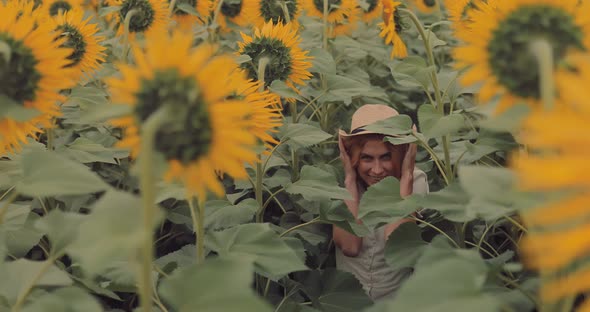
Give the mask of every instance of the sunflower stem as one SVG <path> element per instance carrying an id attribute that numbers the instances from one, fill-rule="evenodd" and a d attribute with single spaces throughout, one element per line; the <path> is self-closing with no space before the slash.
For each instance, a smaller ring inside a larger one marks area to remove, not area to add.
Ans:
<path id="1" fill-rule="evenodd" d="M 545 110 L 551 110 L 554 105 L 554 95 L 555 95 L 553 75 L 553 52 L 551 44 L 546 40 L 541 38 L 531 42 L 529 47 L 530 51 L 535 57 L 537 61 L 539 69 L 539 86 L 541 99 Z"/>
<path id="2" fill-rule="evenodd" d="M 129 39 L 130 29 L 130 24 L 132 17 L 138 13 L 139 13 L 139 9 L 131 9 L 127 14 L 125 17 L 124 22 L 124 47 L 123 60 L 127 62 L 127 57 L 129 52 L 131 43 Z"/>
<path id="3" fill-rule="evenodd" d="M 285 24 L 289 24 L 291 21 L 291 20 L 288 7 L 286 3 L 286 0 L 278 0 L 279 2 L 279 4 L 283 12 L 285 20 Z"/>
<path id="4" fill-rule="evenodd" d="M 204 220 L 205 216 L 204 211 L 204 204 L 197 199 L 191 197 L 188 201 L 191 213 L 191 216 L 196 237 L 196 264 L 202 263 L 205 259 L 204 237 L 205 235 Z"/>
<path id="5" fill-rule="evenodd" d="M 52 126 L 48 128 L 46 128 L 47 144 L 47 149 L 51 151 L 52 150 L 54 150 L 55 140 L 55 133 L 53 127 L 54 120 L 53 119 L 51 120 Z"/>
<path id="6" fill-rule="evenodd" d="M 11 312 L 16 312 L 20 311 L 26 299 L 34 287 L 45 274 L 52 266 L 54 262 L 61 254 L 46 259 L 40 269 L 33 278 L 23 289 L 18 295 L 16 301 L 11 310 Z"/>
<path id="7" fill-rule="evenodd" d="M 155 139 L 157 132 L 160 127 L 167 119 L 169 115 L 168 109 L 165 106 L 151 115 L 143 124 L 141 138 L 141 154 L 138 160 L 141 174 L 140 179 L 141 194 L 143 209 L 143 221 L 144 233 L 142 251 L 141 249 L 142 263 L 139 276 L 140 298 L 140 302 L 143 312 L 151 312 L 152 284 L 152 265 L 154 253 L 152 229 L 154 224 L 156 207 L 155 202 L 155 185 L 153 167 L 154 159 Z"/>
<path id="8" fill-rule="evenodd" d="M 324 30 L 323 37 L 323 47 L 327 52 L 328 46 L 329 27 L 328 20 L 328 12 L 329 8 L 328 1 L 330 0 L 323 0 L 323 32 Z"/>
<path id="9" fill-rule="evenodd" d="M 4 217 L 6 214 L 10 205 L 15 201 L 18 196 L 18 192 L 14 191 L 12 191 L 12 192 L 4 204 L 1 206 L 0 211 L 0 224 L 4 223 L 3 222 Z"/>
<path id="10" fill-rule="evenodd" d="M 256 171 L 256 179 L 254 184 L 255 192 L 255 198 L 257 202 L 258 206 L 258 210 L 256 214 L 256 222 L 260 223 L 263 222 L 264 213 L 263 192 L 263 187 L 262 182 L 264 173 L 264 169 L 262 163 L 261 156 L 259 153 L 257 156 Z M 260 83 L 259 90 L 260 92 L 264 90 L 265 86 L 265 73 L 266 69 L 271 59 L 265 56 L 259 59 L 257 73 L 258 79 Z"/>
<path id="11" fill-rule="evenodd" d="M 221 11 L 222 6 L 224 2 L 224 0 L 218 0 L 217 6 L 216 7 L 212 18 L 210 21 L 209 26 L 216 24 L 217 19 Z M 215 30 L 211 30 L 210 26 L 209 28 L 208 26 L 210 37 L 210 41 L 211 43 L 215 43 L 217 39 L 216 32 Z"/>
<path id="12" fill-rule="evenodd" d="M 430 44 L 430 36 L 426 34 L 423 26 L 417 17 L 412 11 L 405 9 L 400 9 L 400 12 L 405 12 L 410 18 L 417 29 L 422 39 L 428 59 L 428 65 L 432 67 L 432 71 L 430 73 L 431 80 L 434 90 L 436 107 L 440 115 L 445 115 L 443 99 L 441 98 L 440 87 L 438 83 L 438 79 L 436 74 L 437 70 L 436 64 L 432 48 Z M 447 184 L 454 179 L 452 172 L 452 165 L 450 159 L 450 139 L 448 135 L 444 135 L 442 138 L 442 142 L 445 160 L 444 161 L 445 169 L 448 180 Z M 452 111 L 448 113 L 452 115 Z"/>
<path id="13" fill-rule="evenodd" d="M 172 16 L 175 10 L 175 8 L 177 0 L 172 0 L 170 1 L 169 10 L 169 16 Z"/>

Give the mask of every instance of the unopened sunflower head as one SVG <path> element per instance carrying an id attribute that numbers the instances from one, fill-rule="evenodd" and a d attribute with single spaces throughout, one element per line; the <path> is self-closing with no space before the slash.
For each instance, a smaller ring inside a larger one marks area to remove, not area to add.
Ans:
<path id="1" fill-rule="evenodd" d="M 175 3 L 175 7 L 173 11 L 173 18 L 176 22 L 179 28 L 186 30 L 191 30 L 195 24 L 204 25 L 208 20 L 210 16 L 212 8 L 212 2 L 209 0 L 177 0 Z M 190 14 L 179 8 L 179 5 L 188 5 L 194 9 L 198 14 L 197 16 Z M 167 1 L 170 3 L 170 0 Z"/>
<path id="2" fill-rule="evenodd" d="M 121 7 L 117 14 L 118 31 L 118 35 L 124 35 L 128 31 L 129 36 L 132 38 L 139 34 L 148 35 L 151 33 L 157 33 L 162 32 L 167 29 L 169 23 L 168 4 L 167 0 L 114 0 L 113 4 Z"/>
<path id="3" fill-rule="evenodd" d="M 237 178 L 246 178 L 246 174 L 243 163 L 256 161 L 256 155 L 253 149 L 256 139 L 255 135 L 251 132 L 248 117 L 252 112 L 251 106 L 243 99 L 230 97 L 236 93 L 235 75 L 241 75 L 233 58 L 227 55 L 215 56 L 217 49 L 213 46 L 204 44 L 192 49 L 193 37 L 183 32 L 177 32 L 170 36 L 166 33 L 154 33 L 146 37 L 145 48 L 134 46 L 132 50 L 137 65 L 122 64 L 118 65 L 123 78 L 112 78 L 107 81 L 114 103 L 131 106 L 133 113 L 110 121 L 124 129 L 124 138 L 119 144 L 130 149 L 133 157 L 137 157 L 140 151 L 141 139 L 140 135 L 142 124 L 151 116 L 165 106 L 173 111 L 168 121 L 156 133 L 155 148 L 168 162 L 167 179 L 179 180 L 184 183 L 188 194 L 196 194 L 203 201 L 209 189 L 218 195 L 222 195 L 224 190 L 216 175 L 216 170 Z M 176 57 L 169 57 L 168 51 L 174 51 Z M 223 79 L 212 79 L 212 77 L 223 77 Z M 247 81 L 242 75 L 241 80 Z"/>
<path id="4" fill-rule="evenodd" d="M 99 29 L 97 25 L 90 22 L 90 17 L 83 19 L 84 12 L 78 9 L 65 12 L 59 14 L 50 20 L 52 27 L 55 31 L 57 38 L 65 38 L 63 46 L 73 49 L 69 57 L 70 63 L 66 66 L 73 69 L 74 78 L 78 79 L 84 74 L 88 75 L 99 68 L 99 63 L 104 61 L 106 56 L 103 52 L 107 49 L 99 44 L 105 38 L 97 35 Z"/>
<path id="5" fill-rule="evenodd" d="M 298 19 L 301 9 L 301 0 L 256 0 L 255 7 L 256 9 L 253 17 L 254 25 L 259 28 L 263 27 L 268 22 L 275 24 L 291 24 L 293 29 L 299 29 L 299 24 Z"/>
<path id="6" fill-rule="evenodd" d="M 379 23 L 378 26 L 381 30 L 379 36 L 382 37 L 387 45 L 392 44 L 393 48 L 391 54 L 391 58 L 398 57 L 402 58 L 407 56 L 407 48 L 400 36 L 402 29 L 401 19 L 398 7 L 403 3 L 391 0 L 382 0 L 383 8 L 383 22 Z"/>
<path id="7" fill-rule="evenodd" d="M 6 5 L 0 2 L 0 15 L 2 19 L 0 26 L 0 43 L 3 47 L 0 56 L 0 95 L 3 105 L 11 105 L 16 108 L 9 110 L 4 110 L 7 114 L 0 116 L 0 154 L 17 149 L 30 136 L 34 136 L 41 131 L 41 127 L 50 127 L 52 118 L 58 115 L 58 108 L 55 102 L 64 98 L 58 92 L 73 86 L 74 82 L 71 78 L 71 69 L 65 68 L 69 62 L 67 58 L 71 53 L 71 49 L 59 47 L 63 44 L 63 40 L 54 40 L 53 31 L 49 23 L 40 23 L 32 13 L 32 6 L 24 6 Z"/>
<path id="8" fill-rule="evenodd" d="M 300 40 L 296 30 L 292 28 L 292 24 L 273 24 L 270 21 L 261 28 L 255 28 L 253 37 L 241 33 L 243 42 L 238 42 L 239 48 L 238 54 L 247 55 L 251 58 L 251 62 L 245 62 L 240 65 L 245 71 L 250 79 L 258 80 L 258 69 L 260 60 L 264 58 L 268 59 L 268 64 L 265 68 L 264 84 L 266 88 L 275 80 L 279 80 L 284 82 L 295 90 L 295 85 L 302 85 L 313 76 L 307 69 L 312 66 L 308 55 L 308 51 L 303 51 L 299 46 Z"/>
<path id="9" fill-rule="evenodd" d="M 369 23 L 377 19 L 382 16 L 382 4 L 381 0 L 359 0 L 359 6 L 362 14 L 361 18 L 365 23 Z M 361 1 L 364 3 L 360 3 Z"/>
<path id="10" fill-rule="evenodd" d="M 330 34 L 332 38 L 339 35 L 348 35 L 357 27 L 357 23 L 362 13 L 358 5 L 356 0 L 328 0 L 328 21 L 331 25 L 332 31 Z M 323 18 L 324 4 L 324 0 L 304 0 L 303 5 L 307 15 L 319 18 Z"/>
<path id="11" fill-rule="evenodd" d="M 482 83 L 479 95 L 481 101 L 486 102 L 497 96 L 501 96 L 497 111 L 503 111 L 517 103 L 523 102 L 528 104 L 533 108 L 538 108 L 540 100 L 539 73 L 537 62 L 530 48 L 532 42 L 541 38 L 550 44 L 553 54 L 555 64 L 559 64 L 568 51 L 577 50 L 587 51 L 590 46 L 590 20 L 585 12 L 590 11 L 588 1 L 578 5 L 578 0 L 529 0 L 495 1 L 490 0 L 478 4 L 479 9 L 470 11 L 469 18 L 472 22 L 469 35 L 461 36 L 464 42 L 462 46 L 455 48 L 454 53 L 458 68 L 467 69 L 460 82 L 466 85 Z"/>

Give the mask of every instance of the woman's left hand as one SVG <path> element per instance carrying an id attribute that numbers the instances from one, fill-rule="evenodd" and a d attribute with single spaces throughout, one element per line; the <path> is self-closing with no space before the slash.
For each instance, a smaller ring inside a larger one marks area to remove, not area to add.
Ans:
<path id="1" fill-rule="evenodd" d="M 413 191 L 413 175 L 415 164 L 417 149 L 417 145 L 410 142 L 406 151 L 402 161 L 401 168 L 400 191 L 400 195 L 404 198 L 411 195 Z M 415 125 L 413 128 L 414 132 L 416 131 Z"/>

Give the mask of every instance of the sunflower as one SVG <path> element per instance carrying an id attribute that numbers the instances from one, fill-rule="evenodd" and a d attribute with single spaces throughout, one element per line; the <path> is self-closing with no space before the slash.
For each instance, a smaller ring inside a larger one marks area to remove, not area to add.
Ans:
<path id="1" fill-rule="evenodd" d="M 129 33 L 132 37 L 140 33 L 146 35 L 152 32 L 160 32 L 166 30 L 169 22 L 168 5 L 167 0 L 114 0 L 113 5 L 121 7 L 117 15 L 119 26 L 117 35 L 123 35 L 125 32 L 125 20 L 127 15 L 131 12 L 132 16 L 129 23 Z"/>
<path id="2" fill-rule="evenodd" d="M 38 3 L 41 3 L 40 9 L 48 14 L 53 17 L 58 15 L 61 12 L 66 12 L 75 9 L 83 9 L 84 4 L 84 0 L 52 0 L 48 1 L 38 1 Z"/>
<path id="3" fill-rule="evenodd" d="M 398 57 L 407 57 L 407 47 L 399 35 L 402 29 L 399 12 L 396 8 L 402 3 L 391 0 L 382 0 L 383 8 L 383 22 L 378 24 L 378 25 L 381 30 L 379 36 L 385 39 L 385 44 L 392 44 L 393 48 L 391 54 L 391 58 Z"/>
<path id="4" fill-rule="evenodd" d="M 5 103 L 11 103 L 22 107 L 35 109 L 37 113 L 35 117 L 27 118 L 21 118 L 10 115 L 0 116 L 0 154 L 18 149 L 21 143 L 25 143 L 27 136 L 34 136 L 41 131 L 40 127 L 50 127 L 52 118 L 58 115 L 58 109 L 54 102 L 63 99 L 58 90 L 70 88 L 73 84 L 71 77 L 71 69 L 64 68 L 68 63 L 67 57 L 71 54 L 71 49 L 61 47 L 63 40 L 54 40 L 53 30 L 49 24 L 37 22 L 32 13 L 33 6 L 24 6 L 6 5 L 0 2 L 0 15 L 2 19 L 0 26 L 0 41 L 8 46 L 9 54 L 4 53 L 0 60 L 0 95 Z"/>
<path id="5" fill-rule="evenodd" d="M 66 38 L 64 46 L 74 49 L 72 53 L 68 58 L 71 62 L 66 66 L 73 68 L 75 72 L 75 78 L 78 79 L 84 74 L 89 74 L 99 67 L 99 62 L 104 62 L 106 55 L 102 52 L 106 49 L 98 43 L 104 40 L 104 37 L 95 35 L 100 31 L 96 24 L 89 23 L 90 18 L 83 20 L 83 11 L 77 9 L 65 12 L 59 14 L 51 20 L 52 27 L 58 33 L 58 37 L 62 37 Z"/>
<path id="6" fill-rule="evenodd" d="M 361 12 L 357 4 L 356 0 L 328 0 L 328 15 L 327 19 L 333 28 L 331 35 L 332 37 L 342 35 L 350 34 L 356 27 Z M 308 15 L 320 18 L 323 18 L 324 0 L 303 0 L 303 6 Z"/>
<path id="7" fill-rule="evenodd" d="M 220 9 L 219 14 L 217 17 L 217 22 L 223 32 L 228 32 L 231 30 L 228 23 L 232 23 L 240 27 L 245 27 L 251 24 L 255 20 L 258 2 L 255 0 L 224 0 Z M 215 1 L 214 7 L 217 7 L 219 1 Z"/>
<path id="8" fill-rule="evenodd" d="M 300 0 L 254 0 L 255 4 L 254 5 L 256 9 L 252 17 L 253 23 L 256 27 L 260 28 L 264 26 L 264 24 L 271 20 L 275 24 L 280 23 L 284 24 L 291 23 L 293 28 L 297 30 L 299 27 L 298 19 L 300 12 Z"/>
<path id="9" fill-rule="evenodd" d="M 240 65 L 246 72 L 249 78 L 256 80 L 258 79 L 258 63 L 261 58 L 266 57 L 271 59 L 265 70 L 265 87 L 267 87 L 275 80 L 281 80 L 295 90 L 295 84 L 303 85 L 305 80 L 310 79 L 312 75 L 307 69 L 311 67 L 310 58 L 307 51 L 300 50 L 299 45 L 300 40 L 296 30 L 292 28 L 292 24 L 275 24 L 268 22 L 260 29 L 255 27 L 253 38 L 241 32 L 243 42 L 238 42 L 239 49 L 238 54 L 246 55 L 250 56 L 251 60 Z"/>
<path id="10" fill-rule="evenodd" d="M 215 175 L 217 170 L 238 178 L 246 178 L 246 173 L 242 163 L 256 161 L 256 155 L 252 148 L 256 138 L 249 130 L 249 122 L 247 118 L 252 111 L 246 100 L 231 96 L 236 94 L 236 81 L 245 81 L 245 77 L 231 78 L 241 73 L 232 57 L 225 55 L 215 57 L 216 48 L 207 44 L 202 44 L 195 49 L 191 48 L 193 40 L 192 35 L 184 32 L 176 32 L 169 36 L 166 32 L 154 32 L 146 37 L 145 48 L 141 49 L 135 44 L 131 45 L 137 65 L 122 64 L 118 65 L 123 78 L 111 78 L 106 81 L 112 94 L 113 103 L 133 106 L 133 114 L 112 120 L 113 124 L 124 128 L 124 137 L 119 146 L 130 148 L 132 156 L 136 158 L 140 150 L 140 137 L 139 133 L 142 123 L 163 105 L 167 105 L 174 110 L 177 120 L 168 123 L 159 129 L 156 135 L 155 149 L 164 156 L 169 166 L 165 179 L 183 181 L 188 193 L 197 195 L 203 201 L 208 189 L 220 196 L 225 191 Z M 174 51 L 174 57 L 170 57 L 170 51 Z"/>
<path id="11" fill-rule="evenodd" d="M 518 102 L 524 102 L 533 107 L 539 107 L 540 97 L 538 65 L 529 50 L 530 42 L 540 37 L 551 43 L 556 64 L 560 63 L 568 50 L 588 50 L 590 39 L 590 20 L 586 16 L 590 9 L 587 1 L 579 5 L 576 0 L 529 0 L 495 1 L 490 0 L 486 3 L 480 2 L 477 10 L 470 10 L 469 19 L 477 22 L 472 23 L 469 34 L 457 35 L 466 42 L 463 46 L 455 48 L 454 55 L 459 68 L 468 68 L 461 80 L 464 85 L 483 83 L 479 94 L 480 100 L 487 101 L 496 96 L 502 96 L 497 110 L 502 111 Z"/>
<path id="12" fill-rule="evenodd" d="M 382 14 L 382 4 L 380 0 L 362 0 L 363 4 L 358 3 L 362 10 L 362 15 L 361 19 L 366 23 L 369 23 L 380 17 Z"/>
<path id="13" fill-rule="evenodd" d="M 180 28 L 182 29 L 191 30 L 194 24 L 204 25 L 208 19 L 211 12 L 212 7 L 211 6 L 212 2 L 209 0 L 177 0 L 175 4 L 174 15 L 174 19 L 177 23 Z M 199 15 L 200 16 L 195 16 L 181 10 L 178 7 L 179 4 L 187 4 L 194 8 Z"/>
<path id="14" fill-rule="evenodd" d="M 468 18 L 470 10 L 478 10 L 478 3 L 487 1 L 485 0 L 445 0 L 445 7 L 447 11 L 449 20 L 452 22 L 452 26 L 458 34 L 469 33 L 469 26 L 473 21 Z"/>
<path id="15" fill-rule="evenodd" d="M 557 74 L 564 85 L 560 87 L 563 102 L 568 104 L 555 111 L 535 111 L 524 120 L 521 141 L 530 151 L 513 157 L 512 166 L 516 171 L 521 189 L 546 193 L 559 192 L 561 196 L 554 200 L 523 212 L 523 218 L 529 228 L 529 235 L 525 236 L 522 246 L 526 264 L 530 267 L 542 270 L 544 277 L 541 289 L 541 297 L 544 302 L 552 302 L 561 298 L 590 290 L 590 267 L 586 264 L 590 254 L 590 184 L 584 177 L 590 173 L 590 164 L 586 161 L 590 155 L 590 139 L 586 134 L 590 129 L 590 114 L 588 82 L 590 81 L 590 55 L 583 53 L 567 54 L 565 66 L 559 68 Z"/>
<path id="16" fill-rule="evenodd" d="M 279 143 L 271 135 L 276 129 L 282 125 L 282 118 L 281 111 L 282 109 L 280 97 L 276 94 L 272 93 L 261 87 L 261 82 L 251 80 L 245 82 L 242 78 L 247 76 L 244 73 L 240 75 L 234 75 L 235 78 L 233 82 L 236 86 L 236 97 L 244 99 L 250 106 L 252 110 L 248 117 L 250 131 L 261 141 L 268 145 Z"/>
<path id="17" fill-rule="evenodd" d="M 440 8 L 439 4 L 437 0 L 412 0 L 411 2 L 413 6 L 417 8 L 420 12 L 428 14 L 432 13 L 436 11 Z"/>

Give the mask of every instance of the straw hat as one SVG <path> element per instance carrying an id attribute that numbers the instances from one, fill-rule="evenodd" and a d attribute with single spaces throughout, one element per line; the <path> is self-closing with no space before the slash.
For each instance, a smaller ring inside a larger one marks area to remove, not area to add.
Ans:
<path id="1" fill-rule="evenodd" d="M 364 130 L 363 127 L 388 118 L 399 115 L 399 113 L 394 109 L 386 105 L 382 104 L 365 104 L 356 110 L 352 117 L 351 124 L 351 130 L 350 134 L 340 129 L 339 132 L 340 137 L 346 139 L 355 136 L 374 133 L 374 132 Z"/>

